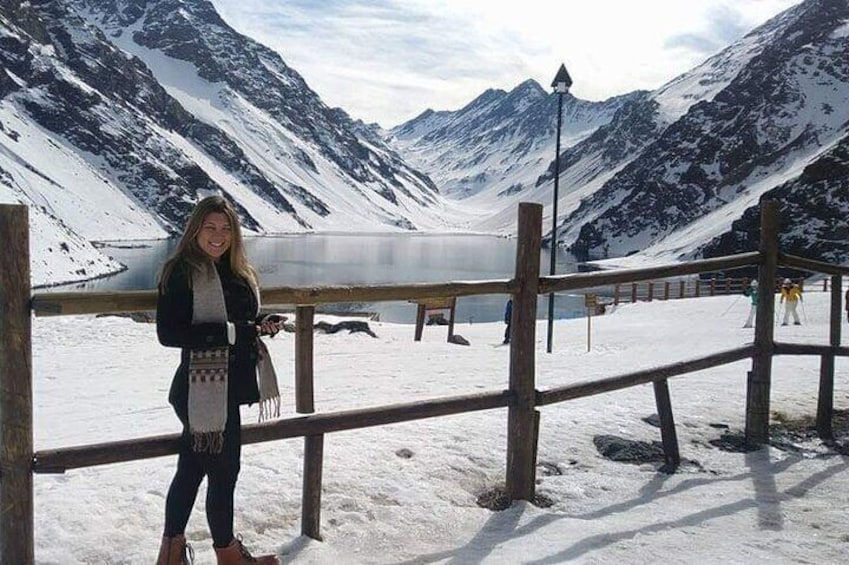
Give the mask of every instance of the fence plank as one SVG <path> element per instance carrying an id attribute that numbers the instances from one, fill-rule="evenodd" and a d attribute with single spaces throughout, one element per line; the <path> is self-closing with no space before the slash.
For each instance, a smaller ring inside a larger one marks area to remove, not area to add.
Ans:
<path id="1" fill-rule="evenodd" d="M 814 355 L 821 356 L 831 354 L 844 357 L 849 355 L 849 347 L 845 346 L 837 346 L 789 343 L 785 343 L 775 342 L 774 355 Z"/>
<path id="2" fill-rule="evenodd" d="M 542 205 L 522 202 L 519 206 L 518 233 L 515 273 L 516 289 L 514 293 L 511 324 L 509 385 L 516 402 L 508 410 L 508 432 L 506 486 L 507 494 L 514 500 L 533 500 L 535 488 L 535 462 L 533 457 L 536 440 L 534 431 L 535 377 L 535 344 L 537 300 L 539 283 Z"/>
<path id="3" fill-rule="evenodd" d="M 819 437 L 829 440 L 833 435 L 832 425 L 833 409 L 834 383 L 835 355 L 832 351 L 821 356 L 821 364 L 818 397 L 817 419 L 816 424 Z M 841 337 L 842 313 L 842 277 L 834 274 L 831 278 L 831 298 L 829 342 L 831 347 L 836 348 L 840 345 Z"/>
<path id="4" fill-rule="evenodd" d="M 295 339 L 295 374 L 296 396 L 296 412 L 301 413 L 312 413 L 314 409 L 314 377 L 313 372 L 314 350 L 314 306 L 298 306 L 296 310 Z"/>
<path id="5" fill-rule="evenodd" d="M 798 268 L 818 273 L 822 273 L 832 275 L 849 275 L 849 265 L 837 265 L 809 259 L 783 253 L 779 255 L 779 262 L 781 265 Z"/>
<path id="6" fill-rule="evenodd" d="M 343 431 L 497 408 L 507 407 L 514 402 L 510 391 L 501 391 L 451 397 L 371 408 L 301 416 L 257 424 L 242 425 L 242 445 Z M 33 468 L 36 473 L 56 473 L 71 469 L 151 458 L 179 453 L 179 434 L 167 434 L 143 438 L 80 446 L 36 451 L 34 458 Z"/>
<path id="7" fill-rule="evenodd" d="M 677 435 L 675 428 L 672 408 L 667 379 L 661 379 L 653 382 L 656 404 L 660 422 L 662 442 L 666 469 L 670 472 L 674 471 L 680 464 L 680 456 Z"/>
<path id="8" fill-rule="evenodd" d="M 302 525 L 301 534 L 320 541 L 322 539 L 320 534 L 321 493 L 323 469 L 323 455 L 324 435 L 313 435 L 305 437 L 303 488 L 302 503 Z"/>
<path id="9" fill-rule="evenodd" d="M 753 447 L 767 442 L 769 437 L 769 419 L 772 359 L 774 347 L 774 298 L 773 283 L 776 279 L 778 254 L 778 212 L 777 201 L 766 200 L 761 203 L 760 228 L 760 252 L 763 260 L 758 270 L 759 285 L 755 327 L 755 354 L 752 360 L 752 369 L 748 374 L 745 433 L 746 443 Z"/>
<path id="10" fill-rule="evenodd" d="M 425 321 L 426 311 L 426 305 L 423 303 L 419 303 L 417 306 L 417 310 L 415 327 L 414 332 L 414 342 L 420 342 L 422 338 Z"/>
<path id="11" fill-rule="evenodd" d="M 541 406 L 594 395 L 626 388 L 696 371 L 702 370 L 735 362 L 751 357 L 755 351 L 752 345 L 713 354 L 707 356 L 690 360 L 622 375 L 586 382 L 581 382 L 554 388 L 538 393 L 536 404 Z"/>
<path id="12" fill-rule="evenodd" d="M 448 296 L 456 297 L 492 294 L 505 294 L 512 291 L 512 282 L 507 280 L 481 281 L 436 283 L 418 283 L 395 285 L 302 287 L 272 287 L 262 289 L 262 301 L 264 305 L 308 304 L 312 305 L 343 302 L 375 302 L 420 300 Z M 127 312 L 138 311 L 152 311 L 156 309 L 156 291 L 98 292 L 40 292 L 33 295 L 32 306 L 34 314 L 40 316 Z"/>
<path id="13" fill-rule="evenodd" d="M 314 413 L 314 306 L 296 306 L 295 354 L 296 408 L 297 413 Z M 302 514 L 301 533 L 314 539 L 320 540 L 320 510 L 323 458 L 323 443 L 324 435 L 309 435 L 304 438 L 304 468 L 302 492 Z"/>
<path id="14" fill-rule="evenodd" d="M 28 210 L 25 205 L 0 205 L 0 281 L 0 439 L 2 443 L 0 447 L 0 562 L 25 565 L 34 563 L 34 516 L 32 464 L 33 448 L 31 316 L 29 307 L 30 291 L 30 268 Z"/>

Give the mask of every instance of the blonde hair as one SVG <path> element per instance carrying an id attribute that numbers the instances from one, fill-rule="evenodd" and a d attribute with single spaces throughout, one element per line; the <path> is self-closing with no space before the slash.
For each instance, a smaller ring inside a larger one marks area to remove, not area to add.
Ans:
<path id="1" fill-rule="evenodd" d="M 257 273 L 248 260 L 246 254 L 238 216 L 233 206 L 221 196 L 215 195 L 205 198 L 196 204 L 189 218 L 176 248 L 164 265 L 161 272 L 159 284 L 160 291 L 164 291 L 169 278 L 177 263 L 184 262 L 194 270 L 204 270 L 212 267 L 212 262 L 209 257 L 200 247 L 197 242 L 197 237 L 207 216 L 211 213 L 221 213 L 228 217 L 231 230 L 231 240 L 229 248 L 221 258 L 227 260 L 233 273 L 245 278 L 253 285 L 258 285 Z"/>

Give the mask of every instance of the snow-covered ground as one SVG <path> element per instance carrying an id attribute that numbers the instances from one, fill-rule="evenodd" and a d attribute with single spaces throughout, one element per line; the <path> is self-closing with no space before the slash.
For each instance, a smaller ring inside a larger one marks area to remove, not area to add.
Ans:
<path id="1" fill-rule="evenodd" d="M 554 502 L 548 509 L 520 502 L 498 513 L 476 506 L 477 496 L 503 484 L 506 458 L 506 408 L 333 434 L 326 436 L 321 521 L 322 543 L 299 536 L 303 439 L 244 446 L 235 521 L 249 549 L 276 552 L 287 563 L 713 563 L 845 563 L 849 550 L 849 461 L 814 441 L 800 444 L 797 452 L 768 447 L 748 454 L 719 450 L 708 442 L 743 428 L 748 360 L 675 378 L 669 382 L 683 465 L 676 475 L 659 474 L 656 464 L 616 463 L 601 457 L 592 443 L 594 435 L 609 434 L 636 440 L 660 441 L 659 431 L 642 420 L 657 411 L 650 384 L 542 408 L 537 492 Z M 115 317 L 82 316 L 34 319 L 34 378 L 36 450 L 179 431 L 165 397 L 180 352 L 158 345 L 153 326 Z M 500 346 L 503 324 L 458 325 L 455 330 L 472 342 L 469 347 L 447 344 L 445 327 L 425 327 L 423 342 L 413 343 L 413 326 L 371 322 L 378 339 L 361 334 L 315 334 L 315 403 L 319 412 L 365 407 L 507 388 L 509 347 Z M 164 498 L 177 458 L 169 457 L 35 476 L 36 562 L 46 565 L 153 563 L 161 534 Z M 741 328 L 748 310 L 746 298 L 728 296 L 626 305 L 592 320 L 592 349 L 588 352 L 586 319 L 557 321 L 554 354 L 545 354 L 545 321 L 537 327 L 537 386 L 540 390 L 684 360 L 746 344 L 754 333 Z M 781 356 L 774 360 L 771 409 L 790 418 L 815 415 L 819 358 Z M 827 344 L 828 294 L 812 291 L 805 296 L 802 326 L 776 327 L 777 341 Z M 281 334 L 268 342 L 280 375 L 286 416 L 294 415 L 293 334 Z M 202 491 L 187 531 L 198 564 L 215 563 L 204 514 Z M 849 361 L 838 357 L 835 382 L 835 409 L 849 410 Z M 256 421 L 254 406 L 243 413 L 245 422 Z"/>

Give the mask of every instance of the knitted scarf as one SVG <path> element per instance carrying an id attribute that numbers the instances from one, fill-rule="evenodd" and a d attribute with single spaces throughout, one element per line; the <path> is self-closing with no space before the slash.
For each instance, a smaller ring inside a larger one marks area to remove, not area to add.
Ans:
<path id="1" fill-rule="evenodd" d="M 188 408 L 189 428 L 192 438 L 192 449 L 196 452 L 221 453 L 223 447 L 224 429 L 227 421 L 228 373 L 229 348 L 225 346 L 207 349 L 190 351 Z M 211 266 L 204 270 L 194 270 L 192 274 L 193 304 L 193 323 L 209 322 L 226 324 L 228 320 L 221 282 L 215 267 Z M 260 422 L 271 417 L 278 417 L 280 412 L 280 401 L 276 375 L 268 350 L 264 343 L 257 336 L 260 401 Z M 253 287 L 258 305 L 258 316 L 260 296 L 258 288 Z"/>

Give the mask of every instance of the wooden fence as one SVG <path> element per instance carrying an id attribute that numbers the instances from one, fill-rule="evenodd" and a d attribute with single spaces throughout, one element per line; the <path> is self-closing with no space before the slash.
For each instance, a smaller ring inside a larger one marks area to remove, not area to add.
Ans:
<path id="1" fill-rule="evenodd" d="M 746 441 L 755 447 L 768 441 L 772 356 L 781 354 L 821 356 L 817 427 L 820 436 L 830 437 L 833 406 L 834 358 L 849 355 L 849 348 L 840 346 L 841 314 L 841 275 L 849 274 L 849 268 L 780 254 L 777 245 L 777 209 L 774 202 L 762 203 L 760 249 L 756 252 L 658 267 L 540 277 L 541 205 L 520 203 L 515 274 L 511 280 L 355 287 L 273 288 L 262 290 L 264 304 L 296 304 L 295 362 L 296 409 L 302 416 L 242 427 L 244 444 L 304 436 L 304 475 L 302 495 L 302 534 L 319 540 L 324 434 L 480 410 L 507 408 L 506 487 L 512 500 L 533 500 L 535 485 L 535 460 L 540 421 L 539 407 L 652 382 L 661 424 L 661 438 L 666 461 L 673 469 L 680 460 L 668 384 L 668 378 L 751 358 L 753 367 L 748 374 L 745 428 Z M 313 318 L 315 305 L 336 302 L 367 302 L 512 293 L 513 303 L 508 389 L 363 409 L 315 414 L 313 399 Z M 691 360 L 622 375 L 539 391 L 536 387 L 536 305 L 539 294 L 630 284 L 634 282 L 722 271 L 753 265 L 758 266 L 759 298 L 754 343 Z M 42 316 L 155 310 L 156 298 L 154 291 L 95 293 L 30 293 L 28 244 L 28 210 L 25 206 L 0 205 L 0 242 L 15 242 L 0 248 L 0 484 L 0 562 L 24 565 L 34 563 L 33 473 L 60 473 L 77 468 L 177 454 L 179 433 L 47 450 L 35 450 L 32 427 L 31 314 Z M 830 343 L 822 345 L 779 344 L 773 341 L 774 302 L 769 281 L 775 281 L 778 265 L 831 275 Z"/>
<path id="2" fill-rule="evenodd" d="M 613 303 L 617 305 L 624 302 L 663 300 L 735 294 L 739 294 L 750 285 L 752 279 L 747 277 L 737 278 L 732 277 L 703 279 L 696 277 L 695 278 L 659 281 L 655 280 L 630 282 L 630 284 L 615 284 L 613 291 Z M 773 288 L 778 291 L 784 279 L 780 277 L 775 279 Z M 792 279 L 803 289 L 805 282 L 803 278 Z M 827 291 L 827 278 L 823 282 L 823 291 Z"/>

